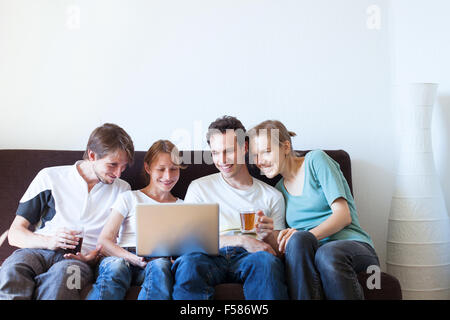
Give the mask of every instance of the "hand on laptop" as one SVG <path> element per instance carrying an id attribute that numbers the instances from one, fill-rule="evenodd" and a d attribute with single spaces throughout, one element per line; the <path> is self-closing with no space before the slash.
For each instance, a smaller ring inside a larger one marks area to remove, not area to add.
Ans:
<path id="1" fill-rule="evenodd" d="M 260 240 L 264 240 L 272 234 L 274 227 L 273 223 L 273 219 L 269 217 L 264 215 L 263 211 L 258 211 L 256 214 L 256 228 L 257 238 Z"/>

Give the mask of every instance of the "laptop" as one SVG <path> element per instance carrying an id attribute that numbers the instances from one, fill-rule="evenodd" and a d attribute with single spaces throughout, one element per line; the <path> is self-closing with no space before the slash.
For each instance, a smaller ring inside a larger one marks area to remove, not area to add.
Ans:
<path id="1" fill-rule="evenodd" d="M 136 204 L 136 255 L 144 257 L 159 257 L 178 256 L 189 253 L 198 252 L 214 255 L 219 255 L 219 204 L 214 204 L 161 203 L 163 204 Z"/>

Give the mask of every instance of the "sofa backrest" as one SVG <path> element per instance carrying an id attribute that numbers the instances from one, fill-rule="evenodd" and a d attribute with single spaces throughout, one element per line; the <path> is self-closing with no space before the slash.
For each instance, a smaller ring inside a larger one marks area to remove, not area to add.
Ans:
<path id="1" fill-rule="evenodd" d="M 19 201 L 33 179 L 40 170 L 47 167 L 73 164 L 82 158 L 84 151 L 34 150 L 0 150 L 0 236 L 8 230 L 14 218 Z M 172 191 L 174 195 L 183 199 L 191 181 L 198 178 L 218 171 L 214 165 L 210 163 L 211 155 L 209 151 L 184 151 L 182 159 L 191 159 L 191 163 L 198 163 L 200 158 L 201 164 L 188 164 L 186 169 L 182 169 L 179 181 Z M 137 151 L 135 155 L 135 161 L 133 165 L 125 170 L 121 178 L 130 183 L 133 190 L 142 188 L 147 184 L 142 170 L 145 151 Z M 342 171 L 352 191 L 351 164 L 349 155 L 344 150 L 325 150 L 331 157 L 339 163 Z M 255 177 L 273 186 L 278 182 L 280 176 L 270 179 L 260 174 L 256 167 L 249 166 L 250 173 Z M 16 249 L 11 247 L 6 240 L 0 247 L 0 264 Z M 298 151 L 301 156 L 309 151 Z"/>

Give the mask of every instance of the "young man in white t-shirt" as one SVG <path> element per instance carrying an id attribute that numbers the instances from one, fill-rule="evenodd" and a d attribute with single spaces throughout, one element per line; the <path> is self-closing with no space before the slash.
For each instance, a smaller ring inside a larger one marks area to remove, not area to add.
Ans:
<path id="1" fill-rule="evenodd" d="M 245 162 L 245 155 L 248 151 L 248 143 L 245 138 L 245 128 L 239 120 L 233 117 L 225 116 L 211 123 L 207 136 L 208 144 L 210 145 L 213 161 L 220 172 L 196 180 L 191 183 L 185 197 L 185 203 L 219 203 L 220 251 L 219 256 L 211 256 L 201 253 L 195 253 L 183 256 L 177 259 L 172 267 L 175 277 L 173 292 L 173 299 L 212 299 L 214 295 L 214 287 L 221 283 L 230 282 L 243 283 L 245 299 L 289 299 L 285 282 L 283 262 L 276 256 L 279 254 L 276 240 L 279 230 L 285 229 L 285 210 L 284 199 L 279 191 L 263 182 L 256 179 L 250 175 Z M 240 219 L 239 208 L 250 208 L 261 209 L 257 214 L 256 236 L 240 234 Z"/>
<path id="2" fill-rule="evenodd" d="M 93 272 L 92 267 L 97 262 L 100 248 L 96 248 L 97 239 L 107 219 L 112 204 L 120 193 L 130 189 L 129 184 L 119 178 L 121 174 L 134 159 L 134 148 L 132 140 L 122 128 L 113 124 L 104 124 L 91 133 L 83 159 L 70 166 L 59 166 L 42 169 L 33 180 L 20 201 L 15 218 L 9 230 L 8 236 L 9 244 L 20 248 L 5 260 L 0 270 L 0 299 L 80 299 L 79 291 L 87 284 L 93 281 Z M 67 253 L 76 248 L 81 243 L 81 253 Z M 77 230 L 81 225 L 84 229 L 83 240 Z M 37 227 L 34 232 L 29 230 L 30 225 Z"/>

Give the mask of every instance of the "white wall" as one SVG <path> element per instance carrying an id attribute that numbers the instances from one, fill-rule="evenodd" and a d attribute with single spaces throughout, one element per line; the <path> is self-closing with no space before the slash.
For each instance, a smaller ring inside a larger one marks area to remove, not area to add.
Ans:
<path id="1" fill-rule="evenodd" d="M 105 122 L 114 122 L 124 127 L 134 139 L 137 150 L 146 150 L 155 139 L 172 137 L 181 130 L 204 132 L 211 121 L 224 114 L 236 115 L 248 128 L 267 118 L 278 118 L 299 135 L 293 142 L 296 149 L 318 148 L 347 150 L 352 158 L 354 191 L 362 226 L 372 237 L 384 269 L 387 226 L 393 180 L 394 126 L 390 95 L 392 76 L 388 11 L 388 1 L 344 0 L 289 1 L 285 0 L 232 0 L 108 1 L 0 0 L 0 148 L 83 149 L 91 129 Z M 380 29 L 369 29 L 366 24 L 368 17 L 367 8 L 375 3 L 381 10 Z M 199 139 L 193 137 L 189 144 L 176 141 L 184 147 L 206 148 L 202 133 Z M 79 28 L 76 17 L 77 9 L 80 13 Z"/>

